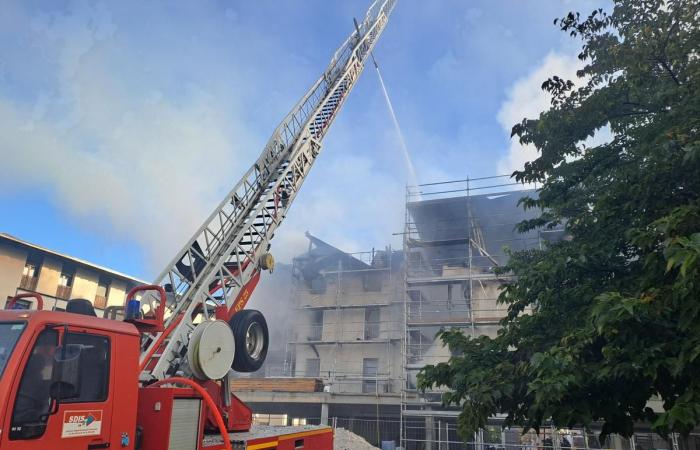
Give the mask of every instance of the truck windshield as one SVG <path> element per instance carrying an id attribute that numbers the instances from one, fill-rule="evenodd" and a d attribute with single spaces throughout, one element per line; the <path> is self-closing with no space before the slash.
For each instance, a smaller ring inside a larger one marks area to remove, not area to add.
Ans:
<path id="1" fill-rule="evenodd" d="M 15 322 L 11 323 L 7 322 L 0 322 L 0 379 L 2 376 L 6 365 L 10 358 L 16 344 L 23 331 L 26 326 L 26 322 Z"/>

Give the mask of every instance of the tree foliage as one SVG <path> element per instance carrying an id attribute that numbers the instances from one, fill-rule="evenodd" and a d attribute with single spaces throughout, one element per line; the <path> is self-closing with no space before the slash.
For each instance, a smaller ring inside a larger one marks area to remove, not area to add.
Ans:
<path id="1" fill-rule="evenodd" d="M 454 356 L 446 363 L 426 366 L 419 376 L 419 387 L 446 386 L 443 402 L 462 406 L 458 429 L 467 437 L 496 413 L 508 414 L 505 424 L 537 429 L 549 420 L 559 427 L 589 426 L 600 421 L 604 435 L 615 432 L 629 437 L 636 421 L 647 421 L 662 436 L 672 431 L 686 434 L 700 422 L 700 94 L 698 87 L 700 64 L 700 3 L 695 0 L 616 0 L 610 15 L 598 9 L 588 16 L 571 13 L 554 23 L 584 44 L 579 57 L 585 64 L 574 82 L 554 76 L 541 85 L 551 96 L 551 108 L 536 119 L 526 119 L 512 128 L 522 144 L 534 144 L 540 155 L 513 175 L 520 183 L 542 182 L 537 198 L 522 199 L 522 205 L 542 211 L 538 218 L 519 224 L 522 231 L 565 224 L 568 238 L 544 249 L 513 253 L 505 270 L 516 276 L 498 298 L 509 307 L 497 338 L 464 336 L 459 330 L 442 331 L 441 337 Z M 609 132 L 611 138 L 604 144 L 585 146 L 586 139 Z M 655 412 L 647 406 L 650 399 L 660 399 L 664 412 Z"/>

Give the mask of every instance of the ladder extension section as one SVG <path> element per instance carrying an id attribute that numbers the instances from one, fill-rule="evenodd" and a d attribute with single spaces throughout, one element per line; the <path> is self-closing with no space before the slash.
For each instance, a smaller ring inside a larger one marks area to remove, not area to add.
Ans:
<path id="1" fill-rule="evenodd" d="M 166 290 L 165 333 L 145 333 L 142 340 L 141 368 L 143 381 L 160 380 L 173 375 L 179 370 L 187 371 L 186 356 L 189 336 L 195 326 L 193 322 L 200 313 L 205 320 L 212 319 L 214 307 L 226 306 L 230 316 L 245 306 L 252 290 L 247 287 L 256 283 L 261 269 L 259 260 L 269 249 L 271 240 L 321 150 L 321 142 L 361 73 L 368 56 L 385 27 L 396 0 L 377 0 L 370 8 L 363 21 L 335 53 L 327 69 L 275 130 L 258 159 L 154 282 Z M 141 300 L 143 304 L 157 305 L 156 297 L 147 293 Z"/>

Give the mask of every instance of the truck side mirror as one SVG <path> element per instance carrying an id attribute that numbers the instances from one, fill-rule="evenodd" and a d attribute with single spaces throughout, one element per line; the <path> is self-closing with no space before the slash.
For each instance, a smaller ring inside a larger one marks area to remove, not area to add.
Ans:
<path id="1" fill-rule="evenodd" d="M 50 388 L 50 394 L 52 398 L 58 401 L 73 398 L 79 395 L 79 388 L 80 384 L 82 345 L 78 344 L 68 344 L 57 348 L 54 359 L 54 366 L 52 376 L 52 382 Z"/>

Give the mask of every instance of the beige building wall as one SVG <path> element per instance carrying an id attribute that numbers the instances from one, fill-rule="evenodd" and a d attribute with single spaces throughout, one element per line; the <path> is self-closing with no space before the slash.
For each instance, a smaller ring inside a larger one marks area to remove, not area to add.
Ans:
<path id="1" fill-rule="evenodd" d="M 502 284 L 498 281 L 474 281 L 472 286 L 473 292 L 472 306 L 474 313 L 474 317 L 475 321 L 496 321 L 506 316 L 508 305 L 498 303 L 497 299 L 500 294 Z"/>
<path id="2" fill-rule="evenodd" d="M 126 284 L 122 281 L 117 280 L 113 280 L 110 286 L 108 295 L 107 304 L 109 306 L 123 306 L 126 294 Z"/>
<path id="3" fill-rule="evenodd" d="M 339 277 L 334 274 L 326 275 L 326 290 L 323 294 L 314 293 L 306 286 L 298 291 L 298 306 L 335 306 L 339 303 L 343 305 L 351 304 L 360 306 L 365 305 L 386 304 L 397 288 L 396 283 L 402 280 L 397 276 L 391 281 L 385 276 L 381 282 L 381 291 L 366 290 L 365 286 L 373 283 L 364 279 L 367 276 L 373 276 L 368 272 L 354 273 L 344 273 Z"/>
<path id="4" fill-rule="evenodd" d="M 87 269 L 78 267 L 76 271 L 73 282 L 73 286 L 71 292 L 71 298 L 79 298 L 86 299 L 92 302 L 95 300 L 99 278 L 98 274 Z"/>
<path id="5" fill-rule="evenodd" d="M 364 340 L 366 324 L 365 321 L 365 307 L 351 307 L 353 308 L 331 309 L 323 310 L 323 324 L 321 336 L 321 341 L 353 341 Z M 380 307 L 379 330 L 379 339 L 401 338 L 400 322 L 400 310 L 393 307 Z M 304 333 L 297 333 L 303 339 L 305 334 L 309 335 L 306 330 L 310 331 L 315 326 L 310 323 L 308 315 L 302 315 L 297 323 L 299 331 L 304 330 Z M 338 313 L 341 317 L 338 321 Z"/>
<path id="6" fill-rule="evenodd" d="M 341 311 L 341 317 L 340 328 L 341 340 L 346 341 L 355 341 L 364 339 L 365 321 L 365 310 L 362 308 L 354 308 L 350 309 L 345 309 Z"/>
<path id="7" fill-rule="evenodd" d="M 27 256 L 27 252 L 21 249 L 0 243 L 0 306 L 4 308 L 7 298 L 15 295 L 17 287 L 21 284 L 22 272 L 26 262 Z"/>
<path id="8" fill-rule="evenodd" d="M 379 339 L 403 339 L 403 305 L 395 304 L 393 305 L 380 308 L 380 318 Z"/>
<path id="9" fill-rule="evenodd" d="M 44 259 L 39 275 L 37 287 L 37 292 L 51 296 L 55 296 L 57 291 L 58 283 L 62 268 L 62 262 L 59 260 L 47 255 Z"/>
<path id="10" fill-rule="evenodd" d="M 127 288 L 130 283 L 144 283 L 137 280 L 130 281 L 120 278 L 110 271 L 104 271 L 97 267 L 93 267 L 59 254 L 54 254 L 47 250 L 33 246 L 29 243 L 17 242 L 4 235 L 0 234 L 0 308 L 4 308 L 8 297 L 14 296 L 18 292 L 31 292 L 26 289 L 20 288 L 22 281 L 22 275 L 29 253 L 36 254 L 36 261 L 39 265 L 36 283 L 35 291 L 44 297 L 44 308 L 49 309 L 56 307 L 65 308 L 66 302 L 56 297 L 61 272 L 65 262 L 75 267 L 70 298 L 84 298 L 94 303 L 101 276 L 109 279 L 110 287 L 107 301 L 109 305 L 123 305 Z"/>
<path id="11" fill-rule="evenodd" d="M 295 340 L 294 353 L 296 376 L 312 375 L 306 373 L 308 360 L 319 360 L 319 374 L 327 389 L 333 393 L 368 395 L 363 392 L 363 379 L 364 359 L 377 359 L 379 376 L 377 383 L 378 393 L 397 395 L 401 392 L 403 356 L 401 350 L 403 334 L 403 278 L 399 273 L 390 279 L 386 271 L 376 271 L 358 270 L 326 275 L 325 293 L 312 293 L 309 284 L 300 281 L 295 292 L 297 318 L 294 323 Z M 379 307 L 379 335 L 373 340 L 365 340 L 367 307 Z M 306 337 L 314 326 L 313 322 L 323 320 L 319 338 L 311 339 L 320 343 L 308 344 Z M 310 306 L 317 308 L 304 308 Z"/>

